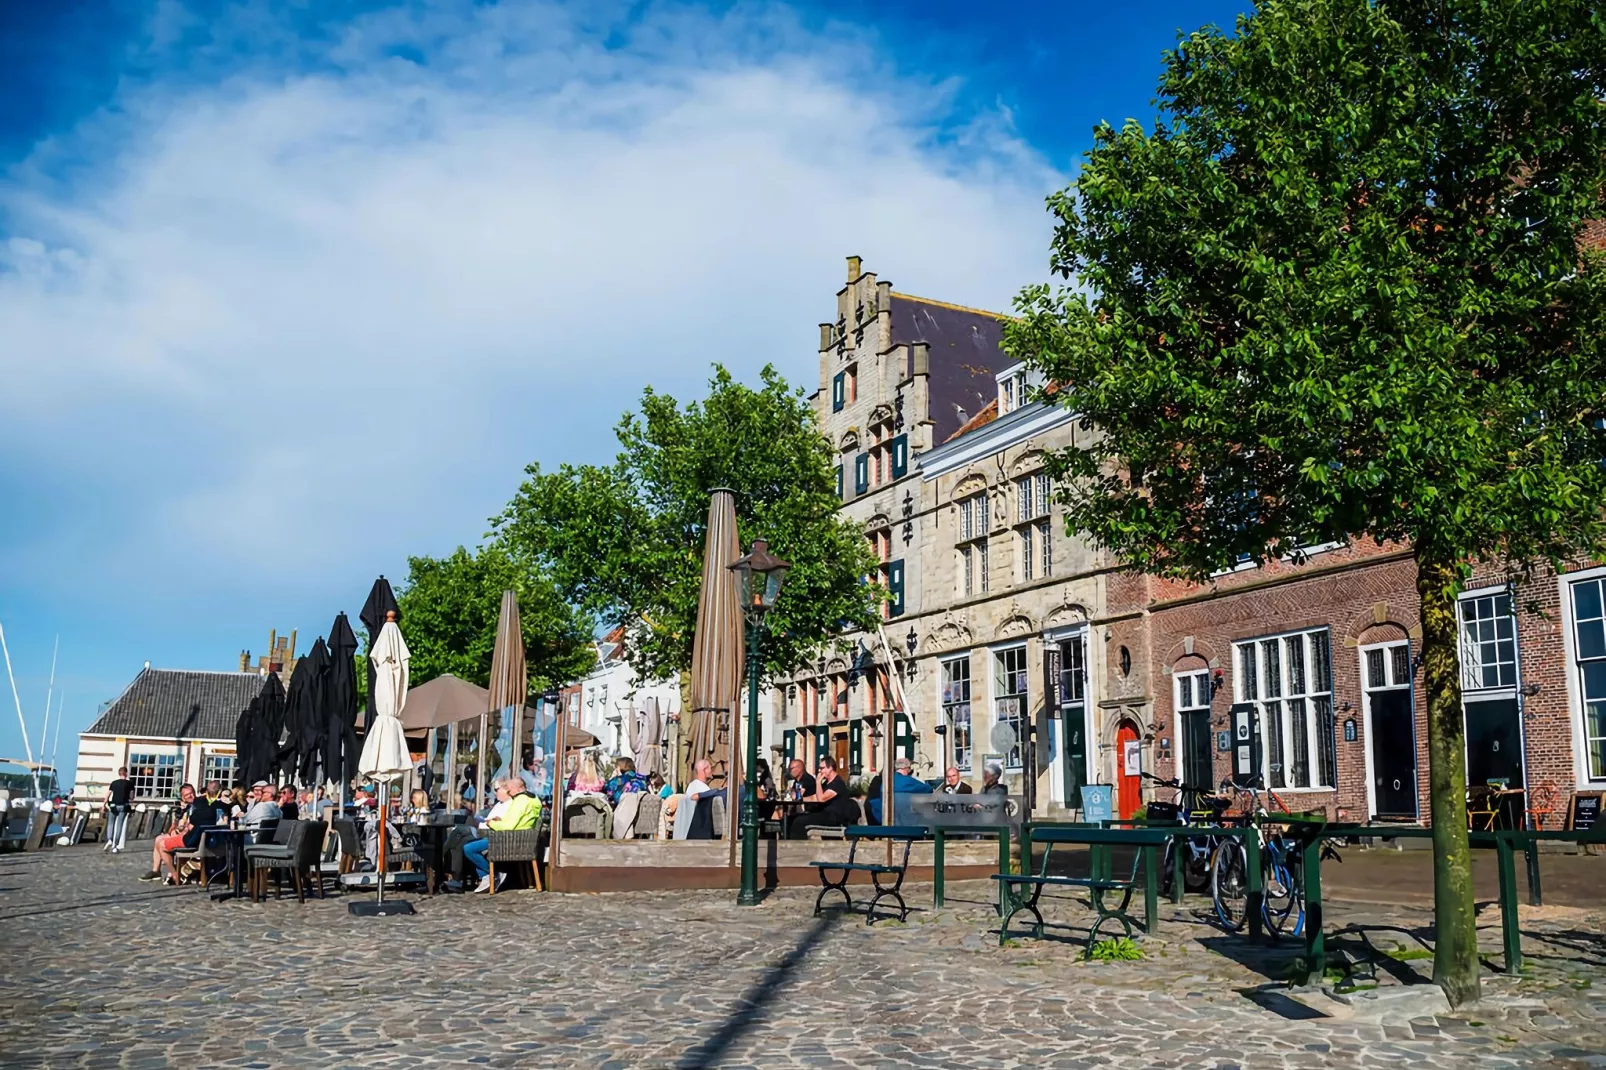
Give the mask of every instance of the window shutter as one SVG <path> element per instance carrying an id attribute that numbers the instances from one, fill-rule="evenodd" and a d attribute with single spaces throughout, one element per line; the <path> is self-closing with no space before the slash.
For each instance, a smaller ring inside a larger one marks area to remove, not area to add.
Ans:
<path id="1" fill-rule="evenodd" d="M 796 730 L 788 729 L 783 732 L 783 738 L 784 754 L 785 758 L 788 763 L 794 759 L 797 755 L 796 748 Z"/>
<path id="2" fill-rule="evenodd" d="M 888 562 L 888 587 L 890 596 L 889 607 L 889 614 L 893 617 L 901 616 L 905 610 L 905 593 L 904 564 L 902 560 Z"/>
<path id="3" fill-rule="evenodd" d="M 861 453 L 855 459 L 855 493 L 862 496 L 868 489 L 868 453 Z"/>
<path id="4" fill-rule="evenodd" d="M 832 382 L 832 398 L 833 412 L 840 412 L 845 406 L 845 372 L 836 374 Z"/>
<path id="5" fill-rule="evenodd" d="M 842 498 L 844 490 L 844 466 L 840 464 L 835 468 L 836 486 L 836 492 L 839 499 Z"/>
<path id="6" fill-rule="evenodd" d="M 907 434 L 900 434 L 892 439 L 890 444 L 891 456 L 891 474 L 894 479 L 901 478 L 907 474 L 908 463 Z"/>
<path id="7" fill-rule="evenodd" d="M 913 762 L 915 755 L 915 743 L 912 723 L 906 713 L 897 710 L 894 714 L 894 757 L 907 759 Z"/>
<path id="8" fill-rule="evenodd" d="M 862 756 L 863 724 L 862 720 L 853 720 L 850 725 L 849 774 L 856 776 L 862 773 Z"/>

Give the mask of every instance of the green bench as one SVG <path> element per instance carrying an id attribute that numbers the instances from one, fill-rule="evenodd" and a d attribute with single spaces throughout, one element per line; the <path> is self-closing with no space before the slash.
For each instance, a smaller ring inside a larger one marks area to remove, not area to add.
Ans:
<path id="1" fill-rule="evenodd" d="M 922 826 L 849 826 L 843 832 L 850 845 L 847 861 L 818 860 L 810 863 L 819 872 L 822 888 L 816 900 L 814 916 L 821 914 L 824 897 L 833 890 L 843 896 L 846 909 L 851 911 L 853 906 L 846 884 L 854 872 L 868 873 L 876 891 L 867 908 L 867 925 L 873 924 L 877 906 L 881 899 L 890 897 L 899 904 L 899 921 L 905 920 L 909 909 L 901 896 L 901 888 L 907 868 L 910 851 L 913 843 L 926 837 L 927 829 Z M 858 862 L 856 856 L 859 845 L 866 841 L 889 841 L 894 844 L 902 842 L 903 848 L 902 863 L 895 865 Z M 883 885 L 882 878 L 894 874 L 897 879 L 890 885 Z M 828 878 L 829 872 L 840 872 L 837 880 Z"/>
<path id="2" fill-rule="evenodd" d="M 1141 876 L 1145 905 L 1144 933 L 1153 933 L 1158 920 L 1158 858 L 1171 836 L 1170 830 L 1154 828 L 1104 828 L 1093 826 L 1033 826 L 1023 844 L 1043 844 L 1045 848 L 1037 872 L 1032 872 L 1032 849 L 1026 846 L 1022 858 L 1023 873 L 1000 872 L 992 877 L 1000 884 L 1002 915 L 999 932 L 1000 946 L 1006 941 L 1010 919 L 1018 912 L 1029 912 L 1036 920 L 1033 935 L 1041 939 L 1044 922 L 1038 904 L 1045 887 L 1087 888 L 1091 905 L 1098 915 L 1090 931 L 1084 956 L 1090 956 L 1102 925 L 1112 920 L 1120 923 L 1126 936 L 1132 936 L 1135 919 L 1127 912 Z M 1049 867 L 1052 850 L 1055 845 L 1089 846 L 1093 871 L 1087 878 L 1050 874 Z M 1122 879 L 1111 872 L 1110 851 L 1117 846 L 1137 848 L 1129 875 Z M 1113 907 L 1105 898 L 1118 891 L 1120 900 Z"/>

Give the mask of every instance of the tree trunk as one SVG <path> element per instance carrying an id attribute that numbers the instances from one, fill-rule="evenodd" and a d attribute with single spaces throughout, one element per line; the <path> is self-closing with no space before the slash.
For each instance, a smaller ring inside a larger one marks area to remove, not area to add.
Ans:
<path id="1" fill-rule="evenodd" d="M 1479 962 L 1466 800 L 1464 723 L 1458 674 L 1456 600 L 1460 585 L 1460 568 L 1455 561 L 1429 555 L 1419 548 L 1417 558 L 1422 624 L 1423 685 L 1427 707 L 1430 793 L 1434 875 L 1436 939 L 1433 980 L 1442 988 L 1452 1007 L 1474 1002 L 1480 997 Z"/>

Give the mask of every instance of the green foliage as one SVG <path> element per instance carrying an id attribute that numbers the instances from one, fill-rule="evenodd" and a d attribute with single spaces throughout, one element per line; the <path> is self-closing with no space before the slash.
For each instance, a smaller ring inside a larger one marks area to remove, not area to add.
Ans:
<path id="1" fill-rule="evenodd" d="M 1428 6 L 1401 0 L 1269 0 L 1228 36 L 1212 28 L 1187 36 L 1167 58 L 1159 99 L 1168 120 L 1153 129 L 1101 127 L 1076 186 L 1054 196 L 1054 269 L 1084 289 L 1026 289 L 1005 345 L 1065 386 L 1059 397 L 1101 435 L 1059 456 L 1072 525 L 1146 570 L 1200 578 L 1248 556 L 1262 561 L 1326 539 L 1407 540 L 1438 561 L 1503 554 L 1517 561 L 1601 550 L 1603 543 L 1606 285 L 1601 258 L 1577 250 L 1583 222 L 1601 215 L 1606 176 L 1606 23 L 1589 0 L 1452 0 Z"/>
<path id="2" fill-rule="evenodd" d="M 594 666 L 596 655 L 588 619 L 568 606 L 548 579 L 527 566 L 516 562 L 500 547 L 493 544 L 472 553 L 461 547 L 445 558 L 410 557 L 409 576 L 396 592 L 411 656 L 411 680 L 416 685 L 449 673 L 484 687 L 488 683 L 503 592 L 512 588 L 518 597 L 531 694 L 581 677 Z"/>
<path id="3" fill-rule="evenodd" d="M 859 527 L 839 516 L 831 451 L 802 395 L 767 366 L 758 389 L 735 382 L 724 368 L 716 366 L 706 399 L 684 405 L 650 389 L 644 391 L 639 412 L 627 414 L 615 430 L 622 449 L 610 467 L 565 465 L 549 473 L 531 464 L 524 484 L 496 523 L 499 540 L 514 557 L 550 574 L 565 597 L 604 619 L 625 623 L 631 637 L 626 649 L 633 668 L 644 678 L 670 677 L 690 667 L 710 491 L 719 486 L 735 490 L 739 533 L 744 548 L 759 535 L 792 566 L 780 599 L 768 618 L 764 649 L 765 675 L 792 670 L 844 627 L 867 627 L 876 621 L 877 590 L 861 581 L 875 564 Z"/>
<path id="4" fill-rule="evenodd" d="M 1092 945 L 1089 951 L 1090 959 L 1101 962 L 1142 960 L 1144 953 L 1130 938 L 1124 937 L 1102 940 Z"/>

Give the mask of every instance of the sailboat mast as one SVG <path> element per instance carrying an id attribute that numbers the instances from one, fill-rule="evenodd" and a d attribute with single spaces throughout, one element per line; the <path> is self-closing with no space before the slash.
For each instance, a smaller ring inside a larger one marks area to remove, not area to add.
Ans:
<path id="1" fill-rule="evenodd" d="M 0 653 L 3 653 L 23 740 L 29 764 L 33 766 L 34 758 L 15 680 L 8 648 L 5 639 L 3 625 L 0 625 Z M 32 771 L 35 798 L 39 796 L 38 773 L 36 767 Z"/>
<path id="2" fill-rule="evenodd" d="M 59 650 L 59 632 L 53 646 L 52 663 L 43 718 L 41 728 L 41 736 L 38 748 L 41 760 L 44 756 L 47 742 L 55 678 L 57 669 Z"/>
<path id="3" fill-rule="evenodd" d="M 58 701 L 55 733 L 51 756 L 51 765 L 52 775 L 55 780 L 58 792 L 61 784 L 58 769 L 56 762 L 59 749 L 62 719 L 65 697 L 65 693 Z"/>

